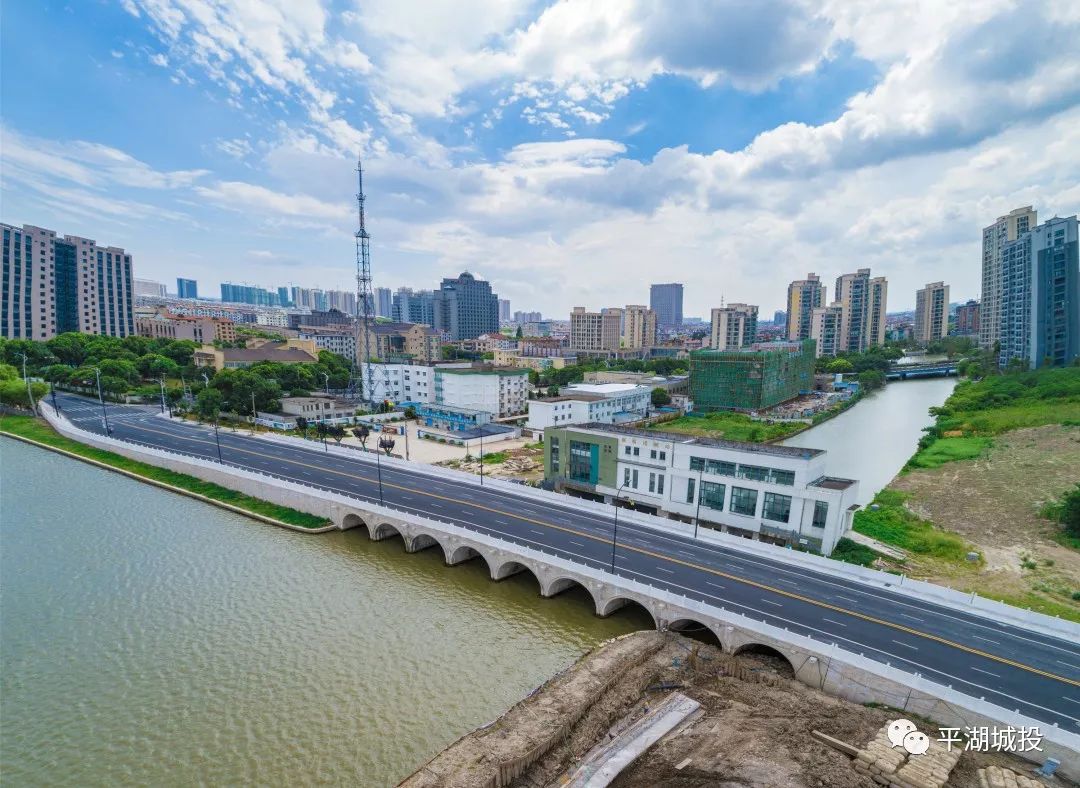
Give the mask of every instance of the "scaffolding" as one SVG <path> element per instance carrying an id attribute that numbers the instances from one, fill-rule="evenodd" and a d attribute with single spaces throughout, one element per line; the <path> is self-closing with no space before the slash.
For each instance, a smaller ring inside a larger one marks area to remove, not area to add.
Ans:
<path id="1" fill-rule="evenodd" d="M 709 412 L 726 410 L 753 411 L 768 408 L 812 390 L 815 361 L 815 344 L 813 340 L 806 340 L 800 343 L 759 343 L 748 349 L 727 351 L 707 350 L 695 351 L 690 354 L 690 390 L 696 411 Z"/>

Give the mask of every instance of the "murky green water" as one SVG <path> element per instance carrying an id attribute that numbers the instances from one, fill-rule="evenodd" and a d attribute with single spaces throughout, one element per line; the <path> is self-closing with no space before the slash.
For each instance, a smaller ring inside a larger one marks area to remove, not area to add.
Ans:
<path id="1" fill-rule="evenodd" d="M 546 601 L 528 576 L 493 584 L 480 561 L 447 569 L 437 549 L 407 556 L 399 539 L 371 544 L 362 531 L 307 536 L 270 527 L 8 439 L 0 439 L 0 753 L 5 786 L 233 785 L 392 785 L 457 736 L 497 715 L 518 698 L 603 638 L 652 625 L 627 613 L 597 620 L 588 601 L 571 593 Z"/>

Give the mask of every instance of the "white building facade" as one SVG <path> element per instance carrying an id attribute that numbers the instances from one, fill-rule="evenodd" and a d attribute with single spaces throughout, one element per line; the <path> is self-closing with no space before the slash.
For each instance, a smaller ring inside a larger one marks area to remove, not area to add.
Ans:
<path id="1" fill-rule="evenodd" d="M 486 369 L 451 367 L 436 367 L 434 373 L 434 403 L 488 412 L 497 419 L 526 413 L 528 369 L 510 368 L 496 368 Z"/>

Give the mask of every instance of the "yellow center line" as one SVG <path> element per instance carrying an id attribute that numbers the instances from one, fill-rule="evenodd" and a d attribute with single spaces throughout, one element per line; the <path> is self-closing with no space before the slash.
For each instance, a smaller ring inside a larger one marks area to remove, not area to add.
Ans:
<path id="1" fill-rule="evenodd" d="M 1007 665 L 1018 668 L 1074 686 L 1080 686 L 1080 682 L 1063 676 L 961 644 L 951 640 L 904 625 L 875 617 L 715 569 L 646 549 L 623 544 L 620 548 L 708 573 L 816 606 L 920 637 Z M 383 482 L 384 486 L 410 492 L 539 525 L 606 544 L 609 540 L 587 532 L 464 500 L 390 482 Z M 373 477 L 350 473 L 256 451 L 232 446 L 232 450 L 354 479 L 373 481 Z M 198 443 L 214 445 L 212 441 L 182 436 L 140 425 L 140 429 L 178 439 Z"/>

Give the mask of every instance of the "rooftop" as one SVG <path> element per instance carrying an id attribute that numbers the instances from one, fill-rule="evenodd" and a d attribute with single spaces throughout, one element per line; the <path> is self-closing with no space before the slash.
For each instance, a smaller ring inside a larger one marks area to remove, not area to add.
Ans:
<path id="1" fill-rule="evenodd" d="M 593 394 L 601 396 L 611 396 L 638 390 L 642 386 L 632 383 L 575 383 L 569 385 L 570 393 L 579 394 L 577 393 Z"/>
<path id="2" fill-rule="evenodd" d="M 810 486 L 815 486 L 827 489 L 840 490 L 846 489 L 857 483 L 855 480 L 848 479 L 837 477 L 832 477 L 824 476 L 812 482 Z"/>
<path id="3" fill-rule="evenodd" d="M 659 440 L 668 440 L 683 444 L 722 448 L 765 455 L 803 459 L 809 459 L 825 454 L 824 450 L 809 448 L 744 442 L 693 436 L 684 434 L 590 422 L 579 425 L 573 425 L 568 428 L 636 436 Z"/>

